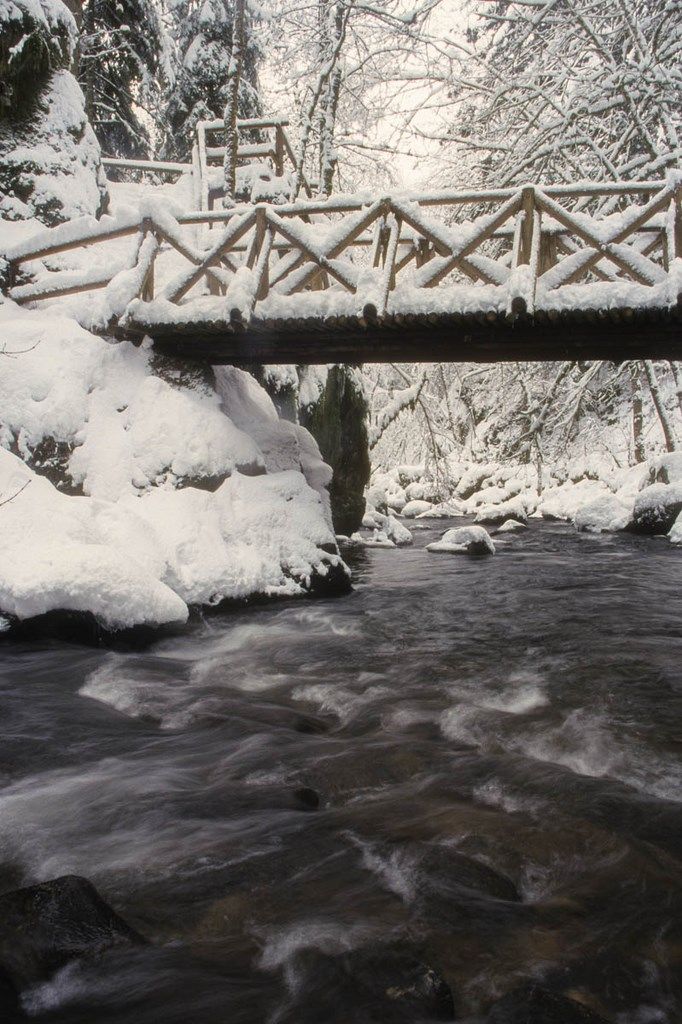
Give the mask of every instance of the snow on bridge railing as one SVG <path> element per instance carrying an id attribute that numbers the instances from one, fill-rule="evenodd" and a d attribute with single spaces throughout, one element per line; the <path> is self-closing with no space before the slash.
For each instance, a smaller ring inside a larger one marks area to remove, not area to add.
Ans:
<path id="1" fill-rule="evenodd" d="M 103 157 L 101 162 L 105 168 L 117 171 L 133 171 L 158 175 L 192 175 L 195 200 L 199 210 L 210 210 L 214 201 L 222 195 L 222 179 L 213 172 L 217 164 L 223 165 L 225 153 L 224 137 L 225 125 L 224 120 L 202 120 L 196 124 L 196 141 L 192 149 L 190 162 Z M 237 121 L 237 129 L 241 136 L 238 146 L 238 184 L 241 176 L 242 186 L 246 186 L 245 176 L 250 166 L 257 169 L 265 163 L 270 165 L 273 178 L 280 179 L 279 189 L 275 188 L 272 195 L 281 195 L 282 186 L 286 187 L 285 175 L 288 163 L 293 171 L 296 166 L 296 158 L 286 130 L 289 123 L 286 118 L 243 118 Z M 244 132 L 257 135 L 257 141 L 247 141 L 243 138 Z M 310 196 L 310 187 L 304 176 L 302 183 L 305 193 Z M 214 144 L 208 145 L 210 136 Z"/>
<path id="2" fill-rule="evenodd" d="M 16 302 L 42 301 L 104 288 L 96 322 L 136 333 L 190 329 L 193 324 L 218 331 L 265 330 L 284 324 L 302 329 L 342 328 L 348 324 L 399 326 L 405 317 L 516 321 L 524 317 L 550 321 L 567 312 L 590 319 L 608 318 L 627 321 L 643 310 L 678 316 L 682 287 L 682 178 L 678 173 L 666 181 L 513 188 L 400 194 L 376 198 L 367 193 L 286 204 L 241 204 L 230 209 L 173 214 L 159 199 L 146 203 L 138 217 L 66 224 L 46 231 L 7 253 L 13 280 L 9 293 Z M 101 257 L 89 256 L 87 272 L 74 268 L 48 272 L 37 260 L 94 245 Z M 207 245 L 198 245 L 193 234 L 198 225 L 208 225 Z M 114 253 L 119 239 L 135 237 L 132 249 Z M 606 201 L 619 202 L 619 209 L 603 208 Z"/>

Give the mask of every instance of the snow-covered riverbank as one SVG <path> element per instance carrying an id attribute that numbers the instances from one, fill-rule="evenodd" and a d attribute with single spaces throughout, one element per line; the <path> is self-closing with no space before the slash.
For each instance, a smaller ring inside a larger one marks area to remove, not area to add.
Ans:
<path id="1" fill-rule="evenodd" d="M 368 509 L 363 526 L 373 534 L 363 542 L 388 546 L 410 543 L 404 524 L 395 519 L 419 520 L 474 515 L 476 524 L 498 526 L 508 521 L 524 523 L 530 517 L 571 521 L 579 530 L 594 532 L 614 532 L 625 530 L 646 534 L 666 534 L 672 543 L 682 543 L 682 451 L 654 458 L 636 466 L 624 469 L 614 468 L 601 459 L 579 459 L 564 468 L 544 472 L 539 480 L 536 468 L 530 465 L 488 462 L 459 462 L 449 458 L 447 468 L 447 484 L 435 482 L 423 465 L 408 465 L 389 470 L 375 469 L 367 496 Z"/>
<path id="2" fill-rule="evenodd" d="M 26 311 L 7 300 L 0 305 L 0 319 L 5 347 L 0 387 L 2 433 L 0 459 L 0 613 L 21 620 L 55 611 L 90 612 L 105 629 L 183 623 L 190 608 L 261 595 L 297 595 L 318 587 L 342 588 L 349 582 L 332 531 L 327 490 L 330 474 L 311 435 L 299 426 L 280 420 L 270 398 L 249 373 L 232 368 L 189 370 L 155 356 L 149 348 L 114 343 L 88 333 L 72 319 L 52 311 Z"/>

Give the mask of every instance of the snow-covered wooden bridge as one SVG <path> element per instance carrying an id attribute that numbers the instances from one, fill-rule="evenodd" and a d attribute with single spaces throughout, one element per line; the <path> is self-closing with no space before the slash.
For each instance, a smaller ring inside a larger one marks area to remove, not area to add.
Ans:
<path id="1" fill-rule="evenodd" d="M 162 198 L 147 201 L 135 215 L 72 222 L 44 231 L 5 254 L 10 264 L 9 296 L 19 303 L 64 303 L 88 328 L 137 342 L 149 335 L 157 347 L 185 357 L 219 363 L 328 363 L 332 362 L 552 360 L 574 358 L 682 358 L 682 174 L 660 181 L 520 187 L 483 191 L 460 190 L 377 196 L 366 193 L 300 201 L 247 203 L 227 209 L 172 210 Z"/>

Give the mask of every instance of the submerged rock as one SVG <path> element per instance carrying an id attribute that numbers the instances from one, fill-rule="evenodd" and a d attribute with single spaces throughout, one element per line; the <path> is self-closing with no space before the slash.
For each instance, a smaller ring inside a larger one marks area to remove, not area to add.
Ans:
<path id="1" fill-rule="evenodd" d="M 519 902 L 521 898 L 515 884 L 506 876 L 501 874 L 483 862 L 463 854 L 451 846 L 435 844 L 430 844 L 419 858 L 419 869 L 422 879 L 421 886 L 443 892 L 458 888 L 472 890 L 495 899 L 511 902 Z"/>
<path id="2" fill-rule="evenodd" d="M 89 881 L 79 876 L 64 876 L 53 880 L 0 895 L 0 977 L 4 976 L 17 993 L 48 978 L 57 970 L 73 960 L 85 956 L 96 956 L 115 946 L 142 944 L 145 940 L 109 907 Z"/>
<path id="3" fill-rule="evenodd" d="M 532 981 L 510 992 L 495 1004 L 488 1015 L 486 1024 L 606 1024 L 603 1018 L 588 1008 L 573 1000 L 544 988 Z"/>
<path id="4" fill-rule="evenodd" d="M 22 1011 L 17 990 L 7 977 L 0 970 L 0 1020 L 5 1024 L 14 1024 L 27 1019 Z"/>
<path id="5" fill-rule="evenodd" d="M 636 497 L 634 507 L 632 521 L 628 528 L 632 532 L 650 535 L 668 533 L 674 525 L 675 521 L 682 510 L 682 481 L 671 484 L 658 483 L 645 487 Z"/>
<path id="6" fill-rule="evenodd" d="M 489 534 L 482 526 L 474 526 L 456 528 L 446 531 L 440 541 L 430 543 L 426 547 L 426 551 L 438 553 L 464 553 L 474 555 L 495 554 L 495 548 Z"/>
<path id="7" fill-rule="evenodd" d="M 436 969 L 424 963 L 411 952 L 394 946 L 376 946 L 354 950 L 336 957 L 309 953 L 300 960 L 306 979 L 299 987 L 298 998 L 281 1020 L 289 1024 L 329 1024 L 377 1022 L 389 1024 L 419 1020 L 442 1021 L 454 1020 L 454 1003 L 450 988 Z"/>

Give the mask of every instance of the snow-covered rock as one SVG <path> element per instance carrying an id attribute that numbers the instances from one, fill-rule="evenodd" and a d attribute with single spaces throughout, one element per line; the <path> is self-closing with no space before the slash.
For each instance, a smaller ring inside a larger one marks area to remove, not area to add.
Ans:
<path id="1" fill-rule="evenodd" d="M 34 216 L 48 224 L 100 212 L 106 196 L 106 181 L 100 165 L 100 147 L 85 114 L 83 95 L 76 80 L 68 70 L 56 70 L 42 90 L 34 108 L 24 119 L 0 126 L 0 191 L 10 201 L 5 215 L 22 218 Z"/>
<path id="2" fill-rule="evenodd" d="M 6 353 L 0 378 L 0 522 L 0 611 L 20 620 L 55 611 L 90 613 L 106 630 L 184 622 L 189 606 L 209 605 L 259 594 L 273 596 L 348 589 L 349 578 L 334 541 L 326 487 L 330 474 L 312 437 L 303 428 L 279 419 L 270 398 L 250 374 L 227 367 L 221 375 L 219 392 L 211 386 L 212 372 L 193 374 L 162 361 L 149 349 L 95 337 L 58 309 L 25 310 L 8 300 L 0 304 L 0 324 Z M 46 466 L 36 457 L 48 444 L 62 454 L 56 465 Z M 53 480 L 72 494 L 61 493 L 46 475 L 49 469 Z"/>
<path id="3" fill-rule="evenodd" d="M 155 373 L 151 350 L 126 344 L 112 344 L 86 331 L 73 320 L 54 311 L 26 310 L 9 301 L 0 305 L 0 325 L 9 358 L 4 358 L 0 386 L 0 440 L 31 463 L 47 438 L 63 446 L 67 453 L 60 483 L 82 488 L 83 493 L 112 500 L 159 483 L 172 485 L 212 478 L 215 486 L 235 470 L 252 473 L 265 472 L 267 459 L 254 436 L 241 429 L 221 408 L 221 398 L 208 386 L 173 386 Z M 301 468 L 300 444 L 295 458 L 276 461 L 269 456 L 275 441 L 268 435 L 268 468 Z M 241 394 L 236 386 L 230 390 L 230 402 L 236 414 L 242 415 Z M 273 407 L 275 426 L 269 433 L 277 436 L 278 421 Z M 271 404 L 265 393 L 252 379 L 254 388 Z"/>
<path id="4" fill-rule="evenodd" d="M 574 517 L 574 524 L 579 531 L 596 533 L 607 532 L 616 532 L 625 529 L 632 517 L 632 509 L 619 500 L 615 495 L 606 494 L 580 507 Z"/>
<path id="5" fill-rule="evenodd" d="M 187 619 L 189 605 L 215 605 L 226 599 L 244 598 L 253 594 L 294 595 L 309 590 L 330 575 L 345 572 L 333 539 L 320 496 L 308 486 L 301 474 L 293 471 L 250 477 L 235 473 L 213 493 L 193 488 L 172 491 L 155 488 L 138 497 L 130 495 L 116 502 L 62 494 L 12 454 L 0 448 L 0 548 L 0 612 L 23 620 L 55 610 L 92 613 L 105 628 L 113 630 L 143 625 L 179 624 Z"/>
<path id="6" fill-rule="evenodd" d="M 392 549 L 396 547 L 395 542 L 388 537 L 385 531 L 376 529 L 371 536 L 365 536 L 357 532 L 351 535 L 349 539 L 349 543 L 359 546 Z"/>
<path id="7" fill-rule="evenodd" d="M 60 494 L 46 479 L 37 476 L 14 455 L 0 448 L 0 546 L 0 608 L 3 613 L 23 620 L 55 610 L 90 612 L 109 629 L 185 622 L 188 613 L 187 604 L 162 579 L 166 559 L 154 531 L 132 514 L 113 523 L 106 517 L 110 510 L 105 503 Z"/>
<path id="8" fill-rule="evenodd" d="M 365 512 L 362 524 L 364 528 L 372 530 L 376 533 L 380 532 L 396 546 L 403 546 L 411 544 L 413 541 L 412 533 L 392 515 L 385 515 L 375 511 Z"/>
<path id="9" fill-rule="evenodd" d="M 407 503 L 407 499 L 403 490 L 399 489 L 386 494 L 386 507 L 398 513 L 401 513 Z"/>
<path id="10" fill-rule="evenodd" d="M 435 518 L 446 518 L 464 515 L 466 510 L 463 502 L 455 498 L 451 498 L 431 507 L 426 511 L 419 514 L 416 518 L 422 519 Z"/>
<path id="11" fill-rule="evenodd" d="M 496 505 L 484 505 L 479 508 L 475 519 L 475 523 L 495 524 L 503 522 L 508 519 L 515 519 L 520 522 L 525 522 L 527 518 L 527 514 L 525 506 L 522 500 L 517 497 Z"/>
<path id="12" fill-rule="evenodd" d="M 682 509 L 682 480 L 670 484 L 658 483 L 645 487 L 637 496 L 635 500 L 632 521 L 630 529 L 636 533 L 655 534 L 669 533 Z"/>
<path id="13" fill-rule="evenodd" d="M 527 529 L 526 524 L 514 519 L 508 519 L 493 532 L 496 534 L 503 534 L 521 531 Z"/>
<path id="14" fill-rule="evenodd" d="M 456 528 L 446 531 L 440 540 L 426 545 L 426 551 L 440 553 L 462 553 L 478 555 L 495 553 L 495 548 L 491 537 L 483 527 L 476 525 Z"/>
<path id="15" fill-rule="evenodd" d="M 573 520 L 580 507 L 605 495 L 612 493 L 607 486 L 600 481 L 584 479 L 576 483 L 568 481 L 558 487 L 549 489 L 544 492 L 539 502 L 538 509 L 544 519 Z"/>
<path id="16" fill-rule="evenodd" d="M 402 507 L 401 515 L 407 518 L 413 518 L 423 513 L 428 511 L 433 507 L 431 502 L 416 499 L 408 502 Z"/>
<path id="17" fill-rule="evenodd" d="M 682 451 L 676 451 L 658 457 L 649 463 L 649 473 L 648 478 L 645 484 L 661 483 L 668 484 L 676 483 L 682 481 Z"/>

